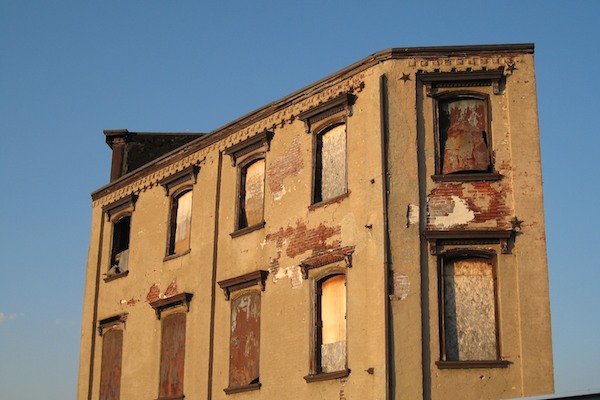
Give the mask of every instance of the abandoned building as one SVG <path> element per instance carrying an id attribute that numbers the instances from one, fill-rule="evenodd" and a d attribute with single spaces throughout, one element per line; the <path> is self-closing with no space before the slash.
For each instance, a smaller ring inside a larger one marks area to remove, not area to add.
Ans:
<path id="1" fill-rule="evenodd" d="M 398 48 L 378 52 L 340 71 L 206 134 L 103 131 L 112 152 L 110 183 L 92 193 L 92 224 L 83 311 L 78 399 L 433 399 L 501 399 L 553 393 L 553 367 L 533 44 L 440 47 Z"/>

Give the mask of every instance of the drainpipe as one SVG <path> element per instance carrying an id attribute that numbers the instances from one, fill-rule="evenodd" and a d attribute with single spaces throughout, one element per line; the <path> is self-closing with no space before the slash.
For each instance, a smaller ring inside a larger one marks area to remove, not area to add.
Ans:
<path id="1" fill-rule="evenodd" d="M 209 340 L 208 369 L 208 376 L 207 399 L 212 400 L 212 395 L 213 366 L 214 350 L 215 320 L 216 289 L 218 254 L 218 243 L 220 208 L 221 178 L 222 180 L 222 162 L 223 154 L 221 150 L 219 150 L 216 193 L 214 218 L 213 253 L 212 273 L 211 284 L 211 306 L 210 317 Z"/>
<path id="2" fill-rule="evenodd" d="M 95 285 L 94 300 L 91 336 L 90 362 L 89 369 L 88 399 L 88 400 L 92 400 L 93 379 L 94 369 L 95 350 L 96 338 L 96 333 L 98 310 L 98 302 L 100 281 L 100 277 L 102 261 L 102 251 L 104 227 L 104 220 L 105 216 L 103 211 L 101 217 L 99 240 L 96 272 Z"/>
<path id="3" fill-rule="evenodd" d="M 391 268 L 390 239 L 388 220 L 389 222 L 388 198 L 389 194 L 388 189 L 388 176 L 389 178 L 388 163 L 389 111 L 388 106 L 387 78 L 385 74 L 380 76 L 380 109 L 381 147 L 382 173 L 381 177 L 382 181 L 383 224 L 384 248 L 384 291 L 385 317 L 384 321 L 385 337 L 385 357 L 386 373 L 385 380 L 386 392 L 385 399 L 389 400 L 393 399 L 393 387 L 394 383 L 393 378 L 394 363 L 393 352 L 393 344 L 391 340 L 392 320 L 391 307 L 389 293 L 389 279 L 392 272 Z"/>

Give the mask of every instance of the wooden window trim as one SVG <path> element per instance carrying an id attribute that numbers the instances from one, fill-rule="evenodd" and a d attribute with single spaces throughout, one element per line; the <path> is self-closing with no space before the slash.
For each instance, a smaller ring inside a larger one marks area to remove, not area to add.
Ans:
<path id="1" fill-rule="evenodd" d="M 224 292 L 226 300 L 230 300 L 231 292 L 238 291 L 253 286 L 258 285 L 261 291 L 265 291 L 265 287 L 266 279 L 270 271 L 264 270 L 258 270 L 253 272 L 236 277 L 220 281 L 217 283 Z"/>
<path id="2" fill-rule="evenodd" d="M 260 160 L 264 161 L 265 170 L 263 176 L 263 185 L 266 185 L 266 153 L 261 151 L 262 152 L 256 152 L 250 155 L 237 164 L 236 192 L 235 225 L 235 230 L 229 235 L 233 238 L 235 238 L 257 230 L 262 229 L 265 225 L 264 212 L 264 208 L 266 193 L 266 186 L 264 186 L 263 193 L 263 217 L 262 221 L 252 225 L 241 227 L 242 201 L 245 201 L 245 181 L 246 171 L 249 166 Z"/>
<path id="3" fill-rule="evenodd" d="M 223 390 L 227 395 L 232 394 L 250 391 L 257 390 L 261 388 L 262 384 L 259 382 L 255 383 L 253 383 L 248 385 L 232 387 L 230 387 L 223 389 Z"/>
<path id="4" fill-rule="evenodd" d="M 120 326 L 124 327 L 129 313 L 123 313 L 103 319 L 98 322 L 98 335 L 103 336 L 104 331 L 116 326 Z"/>
<path id="5" fill-rule="evenodd" d="M 313 129 L 313 125 L 317 122 L 321 121 L 340 113 L 344 113 L 343 121 L 345 122 L 346 118 L 353 115 L 353 107 L 358 96 L 348 93 L 339 96 L 299 114 L 298 113 L 298 118 L 305 123 L 305 133 L 312 133 Z"/>
<path id="6" fill-rule="evenodd" d="M 505 367 L 509 365 L 509 361 L 503 360 L 500 336 L 500 317 L 498 293 L 497 254 L 494 250 L 475 248 L 454 248 L 443 252 L 437 256 L 438 264 L 438 286 L 439 290 L 438 294 L 440 346 L 440 360 L 436 361 L 436 365 L 442 369 L 486 368 Z M 446 360 L 445 312 L 444 287 L 444 275 L 443 268 L 446 260 L 455 260 L 462 258 L 477 258 L 489 260 L 492 267 L 493 290 L 494 306 L 494 321 L 496 329 L 495 333 L 496 345 L 496 359 L 486 360 Z"/>
<path id="7" fill-rule="evenodd" d="M 175 238 L 176 234 L 179 199 L 188 192 L 192 192 L 192 203 L 194 198 L 193 193 L 193 185 L 188 181 L 180 183 L 180 184 L 172 194 L 170 201 L 168 219 L 168 227 L 167 232 L 168 236 L 166 244 L 166 254 L 163 260 L 163 262 L 189 254 L 191 251 L 191 214 L 190 217 L 190 226 L 188 235 L 190 235 L 190 244 L 188 248 L 182 251 L 178 252 L 175 251 Z M 191 212 L 193 212 L 193 203 Z"/>
<path id="8" fill-rule="evenodd" d="M 346 116 L 335 116 L 325 121 L 325 123 L 316 128 L 313 137 L 313 148 L 312 154 L 313 159 L 312 166 L 311 203 L 308 210 L 314 210 L 321 207 L 325 207 L 330 204 L 339 203 L 349 196 L 348 179 L 347 125 Z M 323 169 L 322 164 L 322 137 L 329 132 L 337 127 L 344 125 L 346 146 L 345 153 L 346 160 L 345 183 L 345 190 L 342 194 L 329 198 L 323 199 L 322 188 L 323 183 L 320 175 Z"/>
<path id="9" fill-rule="evenodd" d="M 311 304 L 310 335 L 310 344 L 309 373 L 303 377 L 307 383 L 329 380 L 346 377 L 350 374 L 351 371 L 348 366 L 348 358 L 346 354 L 346 364 L 345 368 L 339 371 L 325 372 L 321 372 L 320 362 L 321 362 L 320 348 L 317 347 L 321 344 L 320 334 L 319 319 L 318 315 L 321 307 L 320 298 L 321 283 L 334 276 L 343 275 L 346 277 L 346 299 L 348 295 L 347 287 L 348 281 L 348 267 L 343 267 L 336 265 L 337 261 L 332 261 L 326 265 L 335 264 L 315 273 L 311 280 Z M 348 313 L 348 309 L 346 309 L 346 316 Z M 346 348 L 348 339 L 346 337 Z"/>
<path id="10" fill-rule="evenodd" d="M 115 225 L 121 220 L 126 217 L 130 218 L 129 226 L 128 249 L 131 245 L 131 226 L 133 218 L 133 214 L 138 197 L 138 195 L 132 193 L 123 198 L 104 206 L 102 209 L 106 216 L 109 223 L 110 221 L 110 239 L 107 271 L 112 270 L 113 257 L 115 234 Z M 127 270 L 108 276 L 103 279 L 106 283 L 128 276 L 129 272 L 129 266 Z"/>
<path id="11" fill-rule="evenodd" d="M 476 71 L 469 70 L 463 71 L 439 72 L 421 72 L 417 74 L 418 79 L 425 85 L 428 98 L 434 96 L 439 88 L 468 87 L 473 87 L 492 86 L 493 94 L 498 95 L 502 93 L 502 85 L 504 82 L 504 66 L 494 70 L 490 70 L 484 69 Z"/>
<path id="12" fill-rule="evenodd" d="M 509 254 L 513 247 L 516 234 L 514 230 L 457 230 L 453 231 L 427 231 L 422 234 L 429 243 L 430 255 L 438 255 L 443 253 L 445 247 L 449 245 L 471 245 L 500 244 L 502 254 Z"/>
<path id="13" fill-rule="evenodd" d="M 194 185 L 197 181 L 197 176 L 200 170 L 200 165 L 193 165 L 160 180 L 159 183 L 164 189 L 167 197 L 174 191 L 178 191 L 183 186 L 190 186 Z"/>
<path id="14" fill-rule="evenodd" d="M 262 150 L 263 154 L 270 150 L 270 143 L 275 133 L 266 129 L 264 131 L 237 144 L 231 146 L 224 150 L 225 154 L 231 157 L 231 163 L 234 168 L 237 164 L 239 159 L 257 150 Z"/>
<path id="15" fill-rule="evenodd" d="M 164 299 L 159 299 L 149 303 L 151 307 L 155 310 L 158 320 L 160 320 L 162 313 L 166 310 L 180 306 L 183 306 L 186 312 L 189 312 L 190 308 L 190 303 L 193 297 L 193 293 L 183 292 Z"/>

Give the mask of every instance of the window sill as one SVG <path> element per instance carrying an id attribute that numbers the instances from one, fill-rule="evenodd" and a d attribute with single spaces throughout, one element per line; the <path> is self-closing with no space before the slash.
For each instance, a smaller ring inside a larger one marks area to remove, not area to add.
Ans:
<path id="1" fill-rule="evenodd" d="M 244 386 L 230 387 L 223 389 L 224 391 L 227 395 L 237 393 L 255 390 L 259 390 L 261 386 L 260 382 L 256 383 L 254 383 L 247 385 Z"/>
<path id="2" fill-rule="evenodd" d="M 244 235 L 253 231 L 261 229 L 265 226 L 266 222 L 263 220 L 262 222 L 243 228 L 242 228 L 231 233 L 230 234 L 231 237 L 234 238 Z"/>
<path id="3" fill-rule="evenodd" d="M 190 253 L 192 249 L 188 249 L 180 253 L 172 254 L 168 255 L 164 257 L 163 262 L 171 260 L 179 257 L 184 256 Z"/>
<path id="4" fill-rule="evenodd" d="M 186 397 L 183 395 L 179 396 L 174 396 L 158 397 L 158 399 L 156 400 L 182 400 Z"/>
<path id="5" fill-rule="evenodd" d="M 501 180 L 504 176 L 498 173 L 468 173 L 466 174 L 436 174 L 431 176 L 432 179 L 437 182 L 460 182 L 483 181 L 496 181 Z"/>
<path id="6" fill-rule="evenodd" d="M 512 362 L 505 360 L 482 360 L 480 361 L 436 361 L 436 365 L 441 369 L 461 369 L 484 368 L 507 368 Z"/>
<path id="7" fill-rule="evenodd" d="M 347 192 L 339 196 L 329 199 L 321 201 L 317 203 L 311 204 L 309 207 L 309 211 L 313 211 L 314 210 L 322 207 L 326 207 L 332 204 L 341 203 L 345 198 L 349 197 L 349 196 L 351 192 L 349 189 Z"/>
<path id="8" fill-rule="evenodd" d="M 128 276 L 129 272 L 129 270 L 110 276 L 107 276 L 104 280 L 105 282 L 109 282 L 114 280 Z"/>
<path id="9" fill-rule="evenodd" d="M 346 369 L 344 370 L 326 373 L 320 373 L 310 374 L 304 377 L 305 381 L 308 383 L 335 379 L 347 377 L 351 373 L 350 369 Z"/>

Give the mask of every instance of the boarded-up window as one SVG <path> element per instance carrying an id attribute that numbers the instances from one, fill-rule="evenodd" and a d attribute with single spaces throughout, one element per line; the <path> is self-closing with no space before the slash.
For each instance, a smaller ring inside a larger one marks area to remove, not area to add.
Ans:
<path id="1" fill-rule="evenodd" d="M 443 285 L 443 320 L 445 361 L 496 360 L 498 355 L 494 269 L 491 259 L 475 257 L 463 257 L 459 258 L 444 258 L 442 267 Z"/>
<path id="2" fill-rule="evenodd" d="M 316 203 L 340 196 L 347 192 L 347 181 L 346 177 L 347 171 L 346 144 L 346 128 L 344 124 L 336 126 L 317 135 L 315 166 L 314 203 Z"/>
<path id="3" fill-rule="evenodd" d="M 249 291 L 243 293 L 236 297 L 231 301 L 231 320 L 230 343 L 230 378 L 229 387 L 233 388 L 259 383 L 260 326 L 260 292 L 256 291 Z"/>
<path id="4" fill-rule="evenodd" d="M 123 335 L 123 330 L 115 328 L 116 329 L 110 329 L 104 332 L 102 343 L 102 352 L 100 386 L 100 400 L 116 400 L 120 399 L 121 374 L 122 355 Z"/>
<path id="5" fill-rule="evenodd" d="M 186 323 L 186 314 L 182 311 L 165 316 L 162 320 L 161 345 L 160 373 L 159 394 L 159 400 L 164 399 L 178 399 L 183 398 L 183 387 L 184 371 L 185 349 Z"/>
<path id="6" fill-rule="evenodd" d="M 122 217 L 113 224 L 113 232 L 111 258 L 111 270 L 113 274 L 128 271 L 128 257 L 130 237 L 130 232 L 131 216 L 127 215 Z"/>
<path id="7" fill-rule="evenodd" d="M 461 172 L 491 172 L 491 154 L 489 146 L 487 102 L 483 99 L 473 98 L 452 98 L 439 102 L 439 137 L 441 173 L 446 174 Z"/>
<path id="8" fill-rule="evenodd" d="M 317 350 L 320 354 L 319 361 L 319 372 L 325 373 L 346 370 L 346 275 L 335 275 L 319 282 L 317 290 L 317 312 L 318 346 Z"/>
<path id="9" fill-rule="evenodd" d="M 192 199 L 192 190 L 187 190 L 173 197 L 172 203 L 170 229 L 170 233 L 169 254 L 176 254 L 184 252 L 190 248 L 191 215 Z"/>
<path id="10" fill-rule="evenodd" d="M 265 158 L 254 161 L 254 162 L 242 167 L 241 172 L 240 192 L 239 201 L 239 218 L 238 229 L 240 229 L 258 224 L 263 222 L 264 192 Z"/>

